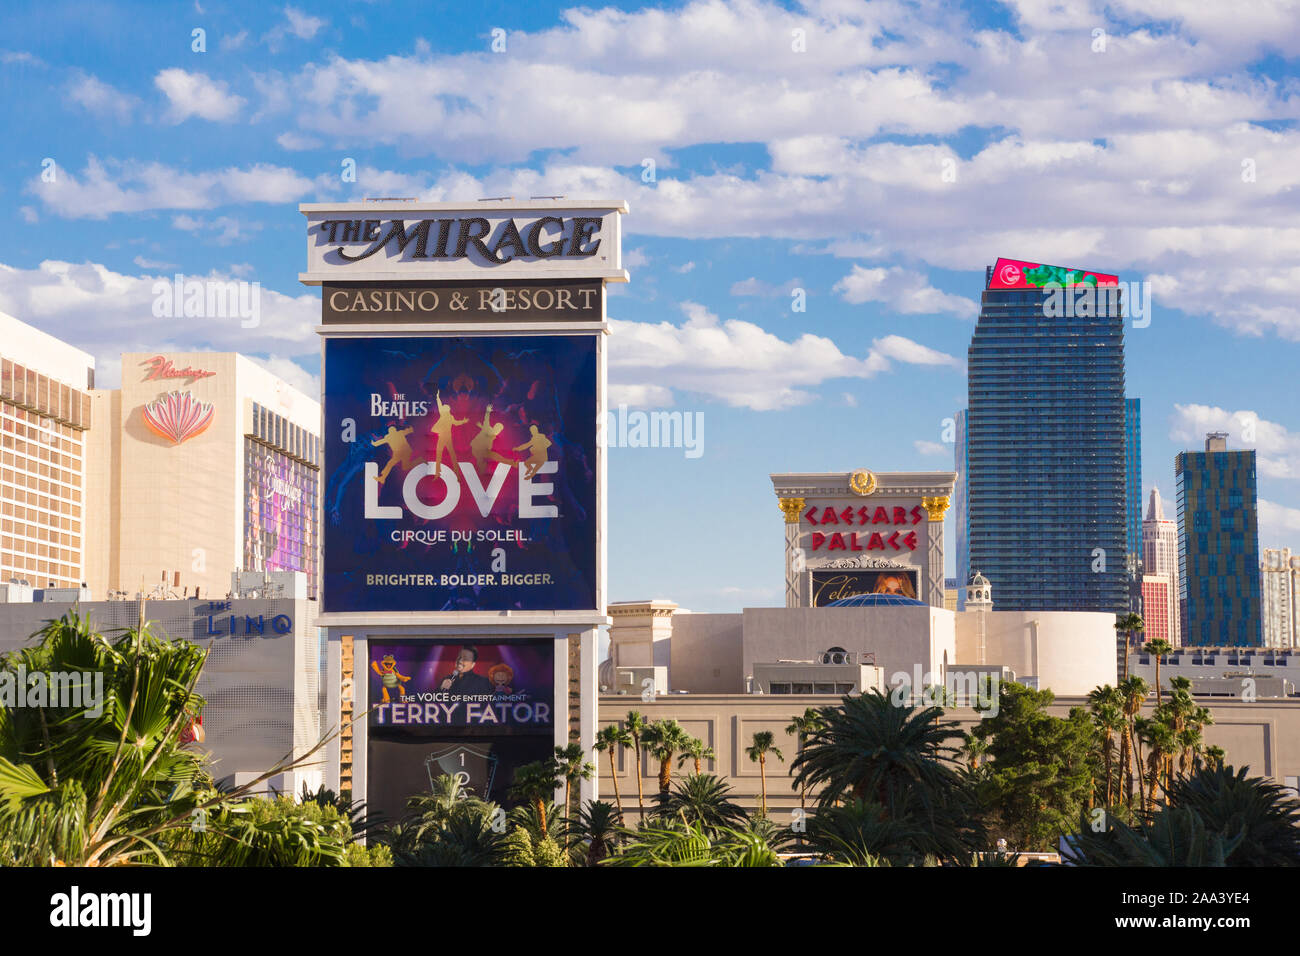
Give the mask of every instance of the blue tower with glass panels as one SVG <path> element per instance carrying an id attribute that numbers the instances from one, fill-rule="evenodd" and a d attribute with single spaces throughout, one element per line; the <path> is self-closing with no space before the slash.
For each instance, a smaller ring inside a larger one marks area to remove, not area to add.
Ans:
<path id="1" fill-rule="evenodd" d="M 1142 544 L 1142 501 L 1143 497 L 1141 463 L 1141 404 L 1139 398 L 1127 398 L 1125 402 L 1126 507 L 1126 556 L 1130 593 L 1130 608 L 1136 612 L 1141 612 Z"/>
<path id="2" fill-rule="evenodd" d="M 955 428 L 955 471 L 957 475 L 954 489 L 953 512 L 957 539 L 956 552 L 956 575 L 957 605 L 959 610 L 965 610 L 966 586 L 970 583 L 971 573 L 969 558 L 968 481 L 967 477 L 968 465 L 967 447 L 968 443 L 967 411 L 963 409 L 956 413 L 954 420 Z"/>
<path id="3" fill-rule="evenodd" d="M 968 567 L 988 577 L 1001 610 L 1124 611 L 1128 610 L 1126 420 L 1122 302 L 1117 291 L 1093 297 L 1093 308 L 1060 309 L 1061 288 L 997 287 L 992 266 L 987 271 L 980 316 L 968 351 L 968 404 L 966 420 Z M 1085 275 L 1042 266 L 1072 282 Z"/>
<path id="4" fill-rule="evenodd" d="M 1208 434 L 1204 452 L 1181 452 L 1175 458 L 1175 470 L 1179 535 L 1180 609 L 1183 619 L 1183 644 L 1204 646 L 1262 646 L 1261 589 L 1259 566 L 1256 458 L 1255 450 L 1228 451 L 1225 432 Z"/>

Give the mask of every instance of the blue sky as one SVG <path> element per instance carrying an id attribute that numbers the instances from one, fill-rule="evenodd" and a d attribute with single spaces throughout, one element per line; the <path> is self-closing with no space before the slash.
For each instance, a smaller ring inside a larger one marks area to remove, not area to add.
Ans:
<path id="1" fill-rule="evenodd" d="M 177 348 L 245 351 L 309 392 L 318 388 L 317 294 L 297 284 L 305 253 L 299 202 L 400 195 L 442 200 L 558 194 L 629 200 L 624 246 L 633 281 L 610 296 L 613 401 L 704 414 L 704 455 L 688 459 L 681 449 L 613 449 L 610 473 L 611 597 L 666 597 L 699 611 L 781 603 L 781 521 L 767 476 L 771 471 L 952 469 L 942 421 L 965 404 L 965 360 L 985 267 L 999 255 L 1085 267 L 1151 283 L 1151 325 L 1127 330 L 1128 393 L 1143 399 L 1144 484 L 1173 499 L 1173 455 L 1213 429 L 1229 430 L 1231 446 L 1259 449 L 1262 545 L 1300 547 L 1300 431 L 1294 383 L 1300 327 L 1294 292 L 1300 274 L 1300 158 L 1297 7 L 1287 0 L 1239 6 L 1185 0 L 807 3 L 707 0 L 660 6 L 408 3 L 239 4 L 49 3 L 9 6 L 0 14 L 0 80 L 4 94 L 0 308 L 94 353 L 103 385 L 116 383 L 120 351 Z M 176 272 L 255 280 L 263 288 L 262 323 L 153 317 L 151 282 Z M 805 290 L 807 311 L 791 311 L 793 290 Z M 359 169 L 355 184 L 339 175 L 346 159 Z"/>

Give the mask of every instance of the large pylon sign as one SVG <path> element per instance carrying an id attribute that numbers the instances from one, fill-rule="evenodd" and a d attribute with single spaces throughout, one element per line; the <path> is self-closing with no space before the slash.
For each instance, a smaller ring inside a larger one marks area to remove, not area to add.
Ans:
<path id="1" fill-rule="evenodd" d="M 588 747 L 595 730 L 596 627 L 606 622 L 605 458 L 596 431 L 605 409 L 605 282 L 628 280 L 621 259 L 621 202 L 534 201 L 457 204 L 392 201 L 300 206 L 307 220 L 307 268 L 300 281 L 322 287 L 323 423 L 321 609 L 340 679 L 333 690 L 341 720 L 381 703 L 388 720 L 357 725 L 335 750 L 337 785 L 365 791 L 371 806 L 399 815 L 406 797 L 427 786 L 430 768 L 471 753 L 478 773 L 500 790 L 519 766 L 576 737 Z M 463 720 L 435 720 L 449 687 L 458 688 Z M 540 699 L 548 720 L 538 723 L 535 709 L 523 735 L 512 721 Z M 444 663 L 411 668 L 409 659 Z"/>

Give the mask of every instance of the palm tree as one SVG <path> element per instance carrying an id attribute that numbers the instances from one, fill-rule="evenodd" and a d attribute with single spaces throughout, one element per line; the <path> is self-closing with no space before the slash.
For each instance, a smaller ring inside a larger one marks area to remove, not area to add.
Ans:
<path id="1" fill-rule="evenodd" d="M 659 790 L 661 794 L 669 791 L 671 781 L 672 761 L 674 755 L 688 746 L 691 738 L 676 720 L 667 719 L 655 721 L 648 725 L 642 733 L 642 742 L 650 756 L 661 763 L 658 778 Z"/>
<path id="2" fill-rule="evenodd" d="M 761 787 L 761 793 L 760 816 L 767 817 L 765 768 L 767 755 L 772 754 L 784 763 L 784 757 L 782 753 L 774 744 L 774 734 L 769 731 L 754 732 L 752 739 L 752 745 L 745 749 L 750 760 L 759 763 Z"/>
<path id="3" fill-rule="evenodd" d="M 596 734 L 594 747 L 597 751 L 608 752 L 610 767 L 610 777 L 614 792 L 616 806 L 621 820 L 623 810 L 617 780 L 616 751 L 620 751 L 624 748 L 632 745 L 632 737 L 627 730 L 616 725 L 612 724 L 603 728 Z"/>
<path id="4" fill-rule="evenodd" d="M 643 794 L 641 737 L 646 729 L 647 724 L 642 714 L 636 711 L 629 711 L 625 717 L 626 730 L 632 740 L 636 767 L 634 775 L 637 786 L 638 804 L 641 818 L 644 818 L 645 810 Z"/>
<path id="5" fill-rule="evenodd" d="M 583 780 L 590 780 L 594 776 L 595 768 L 586 758 L 584 749 L 577 743 L 571 743 L 565 747 L 555 747 L 555 760 L 557 775 L 564 780 L 564 813 L 566 817 L 570 814 L 572 806 L 571 799 L 571 788 L 573 783 Z"/>
<path id="6" fill-rule="evenodd" d="M 214 788 L 206 758 L 181 742 L 181 732 L 203 708 L 204 699 L 194 692 L 208 654 L 190 641 L 159 639 L 146 621 L 142 602 L 137 626 L 111 642 L 74 611 L 48 623 L 37 635 L 39 642 L 0 659 L 0 671 L 23 666 L 29 672 L 83 674 L 82 706 L 0 707 L 0 865 L 107 866 L 146 862 L 172 866 L 180 855 L 201 866 L 250 859 L 250 838 L 257 836 L 257 859 L 315 859 L 320 862 L 338 861 L 323 829 L 305 818 L 249 829 L 243 799 L 272 777 L 311 762 L 333 736 L 324 738 L 299 758 L 284 760 L 249 783 L 223 794 Z M 193 840 L 195 819 L 206 819 L 209 839 Z"/>
<path id="7" fill-rule="evenodd" d="M 712 761 L 716 760 L 716 755 L 713 749 L 705 745 L 701 738 L 691 737 L 688 742 L 687 746 L 683 749 L 678 758 L 678 766 L 682 765 L 689 759 L 693 761 L 694 772 L 697 776 L 702 773 L 702 760 L 708 760 Z"/>
<path id="8" fill-rule="evenodd" d="M 513 783 L 510 789 L 511 796 L 526 802 L 535 809 L 538 815 L 540 827 L 540 834 L 544 839 L 548 834 L 547 805 L 560 784 L 557 778 L 560 769 L 552 758 L 523 765 L 516 769 Z"/>
<path id="9" fill-rule="evenodd" d="M 791 723 L 785 729 L 785 733 L 796 736 L 798 753 L 802 753 L 809 735 L 821 729 L 824 724 L 820 711 L 814 708 L 807 707 L 803 715 L 794 716 Z M 800 810 L 806 814 L 806 787 L 800 786 Z"/>
<path id="10" fill-rule="evenodd" d="M 1125 782 L 1125 793 L 1129 807 L 1132 808 L 1133 792 L 1133 764 L 1137 762 L 1139 775 L 1141 771 L 1141 754 L 1136 750 L 1135 727 L 1134 722 L 1139 714 L 1148 692 L 1148 685 L 1141 677 L 1132 676 L 1121 681 L 1118 689 L 1121 695 L 1124 721 L 1121 739 L 1121 761 Z"/>
<path id="11" fill-rule="evenodd" d="M 1156 706 L 1160 706 L 1161 698 L 1161 691 L 1160 672 L 1161 658 L 1172 652 L 1174 648 L 1169 642 L 1160 638 L 1145 642 L 1142 648 L 1144 653 L 1154 656 L 1155 662 Z"/>
<path id="12" fill-rule="evenodd" d="M 822 810 L 850 798 L 875 800 L 891 815 L 908 792 L 930 812 L 959 789 L 959 778 L 950 761 L 958 749 L 949 742 L 962 739 L 956 721 L 943 721 L 943 711 L 938 707 L 895 706 L 887 694 L 877 690 L 845 698 L 841 705 L 822 709 L 825 726 L 811 735 L 803 752 L 794 760 L 791 770 L 797 770 L 796 784 L 822 788 L 818 802 Z"/>
<path id="13" fill-rule="evenodd" d="M 1127 679 L 1129 675 L 1129 657 L 1132 641 L 1132 634 L 1141 632 L 1144 628 L 1144 622 L 1140 615 L 1130 612 L 1123 615 L 1118 615 L 1115 627 L 1117 631 L 1123 633 L 1125 637 L 1125 650 L 1123 679 Z"/>
<path id="14" fill-rule="evenodd" d="M 1161 774 L 1167 771 L 1166 782 L 1166 792 L 1168 788 L 1168 780 L 1172 775 L 1172 759 L 1177 747 L 1177 734 L 1172 724 L 1169 713 L 1162 708 L 1158 708 L 1151 719 L 1143 722 L 1142 735 L 1150 750 L 1148 761 L 1148 805 L 1155 807 L 1157 786 L 1160 782 Z"/>
<path id="15" fill-rule="evenodd" d="M 595 866 L 612 853 L 617 837 L 621 812 L 607 802 L 592 800 L 580 809 L 574 820 L 565 825 L 565 839 L 576 865 Z"/>
<path id="16" fill-rule="evenodd" d="M 965 742 L 960 752 L 967 758 L 969 770 L 973 772 L 979 769 L 981 760 L 986 757 L 991 747 L 991 742 L 987 736 L 973 731 L 965 735 Z"/>
<path id="17" fill-rule="evenodd" d="M 1101 745 L 1105 777 L 1104 805 L 1108 807 L 1112 806 L 1112 786 L 1113 782 L 1112 763 L 1115 742 L 1114 735 L 1118 732 L 1122 734 L 1125 723 L 1123 708 L 1123 696 L 1116 688 L 1110 685 L 1096 687 L 1089 695 L 1089 703 L 1095 726 L 1100 734 Z"/>
<path id="18" fill-rule="evenodd" d="M 733 790 L 723 779 L 710 774 L 693 774 L 674 784 L 670 793 L 658 795 L 655 815 L 671 820 L 681 820 L 688 824 L 699 824 L 710 834 L 724 827 L 742 825 L 746 822 L 746 815 L 743 809 L 731 799 Z"/>

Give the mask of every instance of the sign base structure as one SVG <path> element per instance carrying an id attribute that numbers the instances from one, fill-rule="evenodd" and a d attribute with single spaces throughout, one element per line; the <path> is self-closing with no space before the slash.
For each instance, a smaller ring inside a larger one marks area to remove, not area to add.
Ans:
<path id="1" fill-rule="evenodd" d="M 330 690 L 329 711 L 345 729 L 329 750 L 330 780 L 393 822 L 401 818 L 409 797 L 428 791 L 439 776 L 453 775 L 475 796 L 509 805 L 514 771 L 576 741 L 590 751 L 596 729 L 597 641 L 606 606 L 606 459 L 597 428 L 606 408 L 605 282 L 628 280 L 621 259 L 621 201 L 486 201 L 474 204 L 386 201 L 299 207 L 308 220 L 308 266 L 300 281 L 322 287 L 323 453 L 319 624 L 327 629 L 330 672 L 341 678 Z M 579 800 L 596 798 L 595 782 L 582 783 Z"/>

